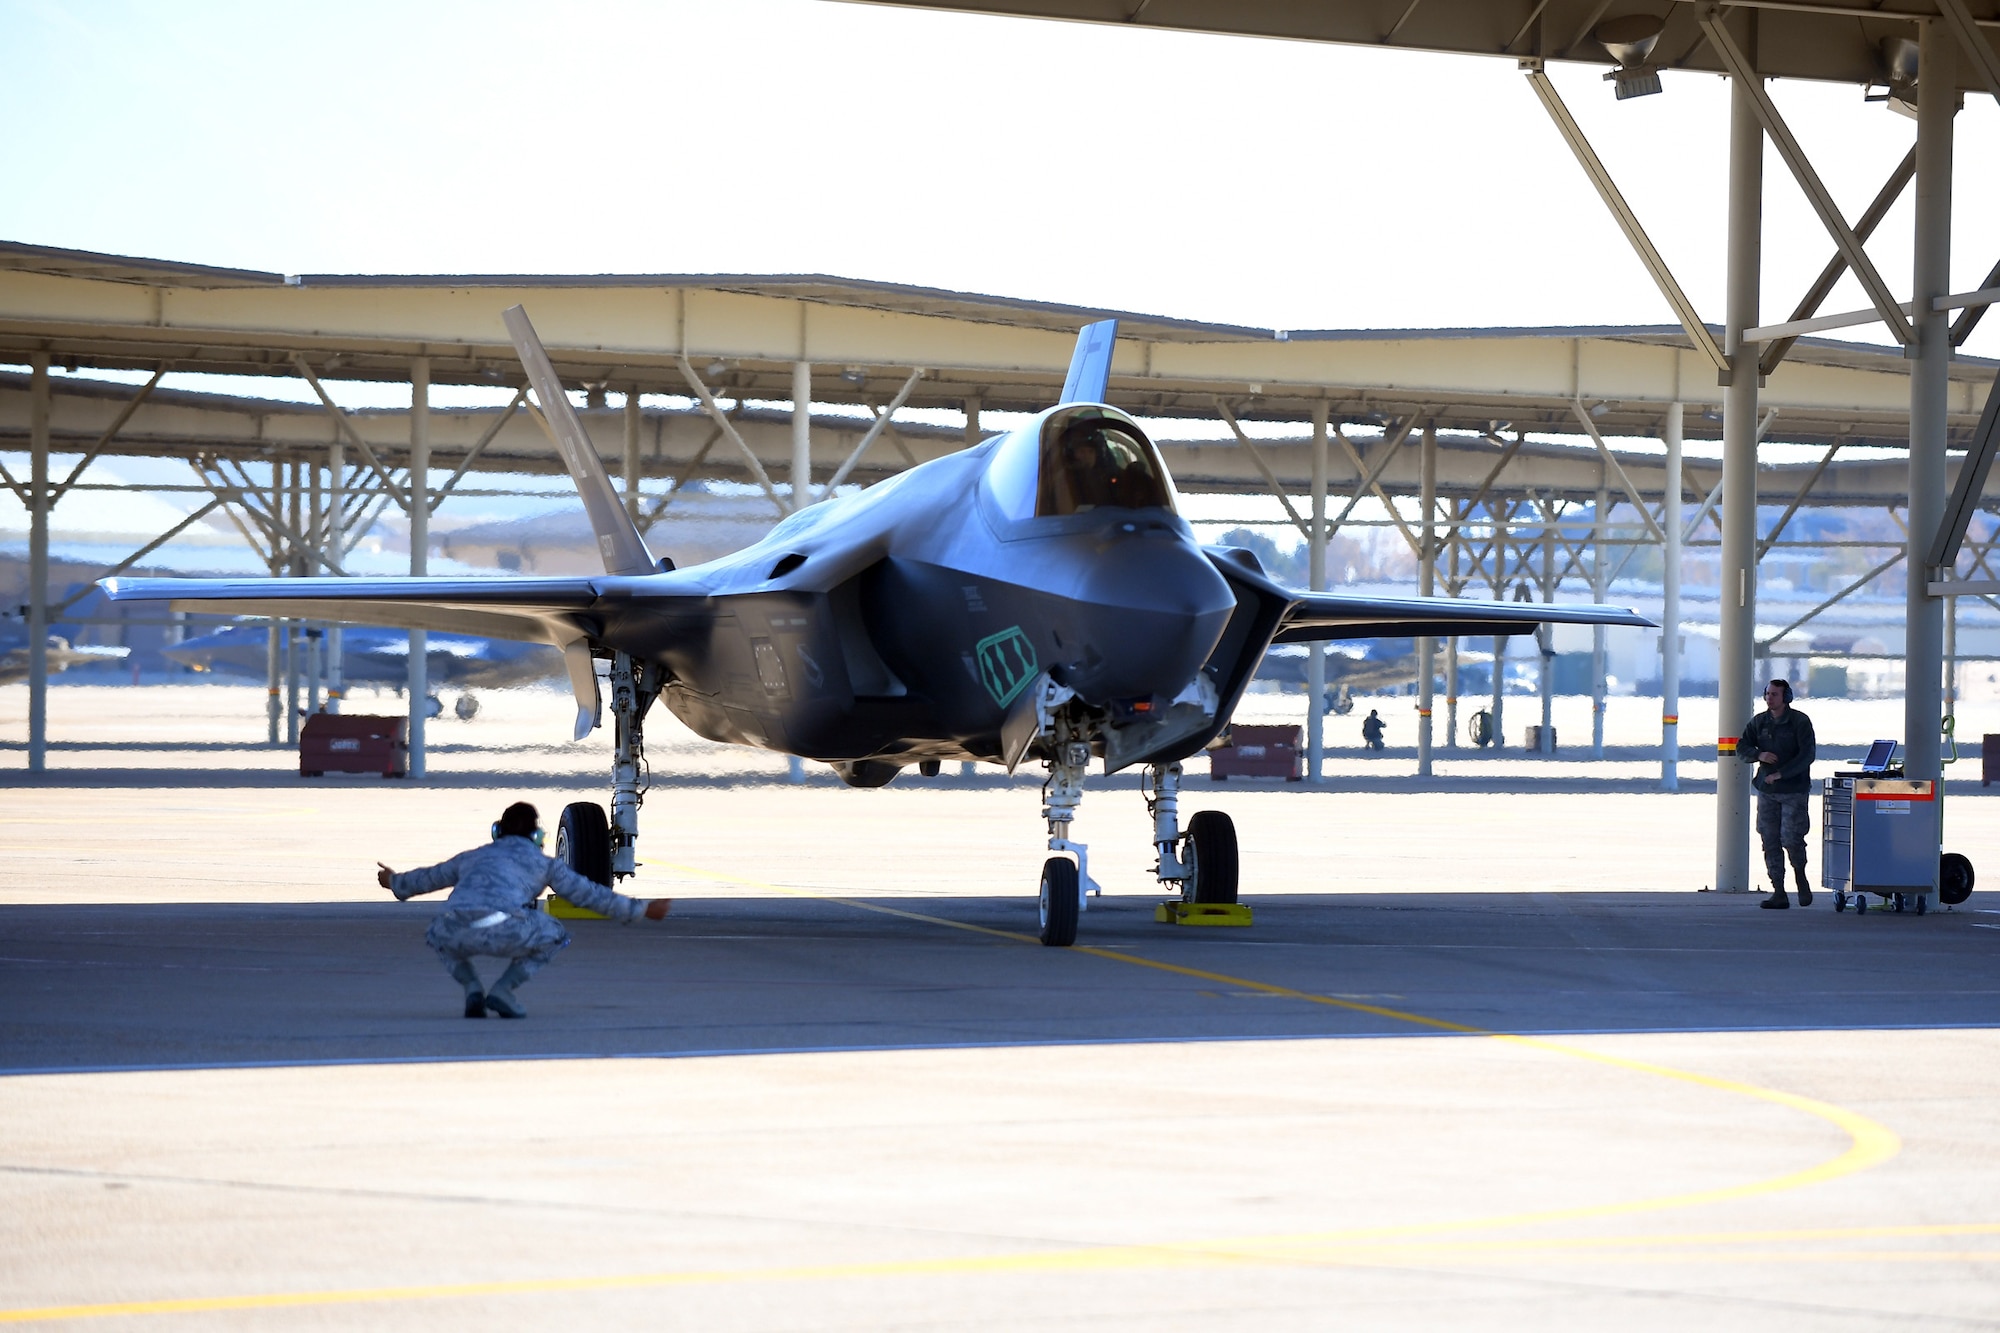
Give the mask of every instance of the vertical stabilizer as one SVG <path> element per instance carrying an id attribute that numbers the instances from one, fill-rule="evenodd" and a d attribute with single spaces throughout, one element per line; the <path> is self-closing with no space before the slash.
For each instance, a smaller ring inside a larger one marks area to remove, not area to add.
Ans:
<path id="1" fill-rule="evenodd" d="M 1112 319 L 1087 325 L 1079 330 L 1078 338 L 1058 405 L 1080 402 L 1103 402 L 1106 394 L 1119 321 Z"/>
<path id="2" fill-rule="evenodd" d="M 607 574 L 639 575 L 657 572 L 658 566 L 633 523 L 572 406 L 522 305 L 505 310 L 502 317 L 539 403 L 543 420 L 583 500 Z"/>

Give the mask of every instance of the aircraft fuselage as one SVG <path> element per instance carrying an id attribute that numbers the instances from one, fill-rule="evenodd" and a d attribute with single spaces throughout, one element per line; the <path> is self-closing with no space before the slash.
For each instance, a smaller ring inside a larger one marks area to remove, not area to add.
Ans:
<path id="1" fill-rule="evenodd" d="M 861 493 L 795 514 L 753 547 L 700 567 L 630 581 L 634 598 L 604 624 L 598 641 L 665 669 L 664 702 L 691 729 L 713 740 L 762 746 L 831 762 L 1005 759 L 1003 727 L 1042 673 L 1130 728 L 1156 727 L 1183 696 L 1204 697 L 1198 677 L 1211 668 L 1205 697 L 1211 717 L 1230 665 L 1211 662 L 1240 597 L 1170 507 L 1102 507 L 1058 517 L 1009 520 L 983 483 L 996 442 L 928 463 Z M 644 605 L 648 584 L 673 598 L 658 611 Z M 686 598 L 697 589 L 710 600 L 698 611 Z"/>

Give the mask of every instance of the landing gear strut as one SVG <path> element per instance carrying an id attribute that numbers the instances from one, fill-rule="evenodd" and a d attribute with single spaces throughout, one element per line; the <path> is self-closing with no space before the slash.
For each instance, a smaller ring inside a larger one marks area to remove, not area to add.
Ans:
<path id="1" fill-rule="evenodd" d="M 1190 820 L 1185 836 L 1178 826 L 1178 792 L 1182 769 L 1177 762 L 1148 767 L 1147 804 L 1154 821 L 1154 842 L 1158 856 L 1157 875 L 1163 885 L 1178 892 L 1184 904 L 1227 905 L 1237 902 L 1238 870 L 1237 843 L 1232 819 L 1223 811 L 1199 811 Z"/>
<path id="2" fill-rule="evenodd" d="M 1040 938 L 1043 945 L 1065 947 L 1074 944 L 1079 919 L 1089 895 L 1102 890 L 1088 875 L 1086 846 L 1069 839 L 1070 826 L 1083 795 L 1083 782 L 1091 756 L 1090 743 L 1077 737 L 1066 716 L 1058 715 L 1053 721 L 1054 742 L 1043 792 L 1043 816 L 1048 826 L 1048 849 L 1052 852 L 1068 852 L 1075 856 L 1074 865 L 1057 855 L 1045 862 L 1040 891 Z"/>
<path id="3" fill-rule="evenodd" d="M 613 791 L 610 824 L 610 869 L 615 877 L 628 877 L 636 872 L 636 842 L 638 835 L 638 813 L 644 797 L 643 719 L 661 689 L 656 669 L 635 662 L 627 653 L 614 654 L 609 679 L 614 727 Z"/>

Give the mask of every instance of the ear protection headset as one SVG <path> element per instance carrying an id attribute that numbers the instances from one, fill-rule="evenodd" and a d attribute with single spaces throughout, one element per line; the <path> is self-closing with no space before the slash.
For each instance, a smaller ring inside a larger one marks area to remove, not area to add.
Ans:
<path id="1" fill-rule="evenodd" d="M 1767 690 L 1772 685 L 1779 687 L 1783 694 L 1784 700 L 1789 704 L 1794 700 L 1794 692 L 1788 680 L 1781 678 L 1773 678 L 1767 686 Z"/>
<path id="2" fill-rule="evenodd" d="M 529 836 L 536 847 L 540 849 L 544 846 L 545 834 L 542 829 L 536 828 Z M 497 841 L 503 836 L 499 821 L 493 821 L 490 830 L 491 839 Z"/>

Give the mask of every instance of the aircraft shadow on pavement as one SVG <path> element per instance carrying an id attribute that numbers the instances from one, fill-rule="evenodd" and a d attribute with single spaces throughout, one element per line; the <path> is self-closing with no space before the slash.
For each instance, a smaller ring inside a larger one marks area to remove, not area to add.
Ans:
<path id="1" fill-rule="evenodd" d="M 1085 916 L 1078 950 L 1043 948 L 1033 941 L 1034 904 L 1025 898 L 683 899 L 663 926 L 576 922 L 573 945 L 521 992 L 527 1020 L 462 1019 L 458 992 L 421 941 L 431 910 L 426 904 L 95 906 L 43 905 L 0 907 L 0 1072 L 547 1058 L 658 1057 L 800 1051 L 1427 1035 L 1443 1031 L 1392 1013 L 1505 1032 L 1668 1032 L 2000 1025 L 2000 935 L 1974 900 L 1958 912 L 1836 914 L 1822 895 L 1808 911 L 1762 912 L 1750 896 L 1634 893 L 1285 895 L 1258 899 L 1251 929 L 1192 929 L 1155 924 L 1152 897 L 1100 898 Z"/>

